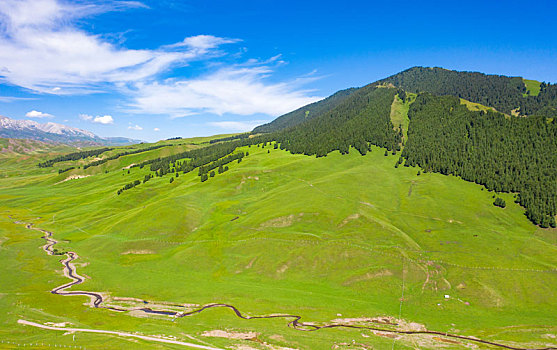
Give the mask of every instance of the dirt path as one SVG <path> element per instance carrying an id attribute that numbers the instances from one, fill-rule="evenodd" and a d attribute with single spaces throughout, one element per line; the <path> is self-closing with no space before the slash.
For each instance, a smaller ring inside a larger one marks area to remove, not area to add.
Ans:
<path id="1" fill-rule="evenodd" d="M 74 252 L 58 252 L 52 247 L 59 242 L 52 238 L 52 232 L 33 227 L 33 223 L 25 223 L 18 221 L 13 222 L 17 224 L 23 224 L 27 229 L 39 231 L 44 234 L 43 238 L 47 243 L 41 248 L 49 255 L 65 255 L 66 259 L 61 261 L 64 267 L 64 275 L 73 281 L 50 290 L 52 294 L 71 296 L 77 295 L 86 296 L 91 299 L 91 306 L 97 308 L 103 308 L 121 312 L 138 310 L 150 314 L 166 315 L 180 318 L 197 314 L 212 308 L 227 308 L 233 311 L 237 317 L 247 320 L 258 319 L 272 319 L 276 318 L 291 319 L 287 326 L 300 331 L 313 331 L 336 328 L 357 329 L 394 334 L 407 335 L 415 334 L 440 336 L 446 338 L 458 339 L 470 342 L 484 344 L 506 349 L 517 350 L 557 350 L 557 347 L 529 348 L 517 347 L 480 339 L 470 336 L 465 336 L 436 331 L 424 330 L 400 330 L 360 325 L 335 323 L 320 325 L 309 323 L 301 322 L 301 316 L 290 314 L 278 314 L 258 316 L 250 316 L 244 315 L 234 306 L 222 303 L 209 304 L 195 310 L 187 312 L 177 311 L 156 310 L 146 307 L 131 307 L 127 308 L 119 307 L 103 306 L 104 299 L 102 293 L 82 291 L 65 291 L 70 287 L 83 283 L 85 278 L 77 274 L 75 265 L 71 263 L 80 257 Z M 53 330 L 73 331 L 111 334 L 182 345 L 206 349 L 216 349 L 216 348 L 147 336 L 141 336 L 123 332 L 88 329 L 76 329 L 47 326 L 19 319 L 18 323 Z"/>
<path id="2" fill-rule="evenodd" d="M 155 337 L 150 336 L 146 336 L 124 332 L 104 330 L 91 329 L 77 328 L 71 328 L 48 326 L 20 319 L 19 318 L 18 323 L 23 325 L 35 327 L 44 329 L 68 332 L 74 332 L 95 333 L 108 334 L 115 335 L 123 337 L 129 337 L 136 338 L 144 340 L 185 346 L 193 348 L 203 349 L 210 350 L 222 350 L 224 349 L 201 345 L 185 342 L 174 340 Z"/>

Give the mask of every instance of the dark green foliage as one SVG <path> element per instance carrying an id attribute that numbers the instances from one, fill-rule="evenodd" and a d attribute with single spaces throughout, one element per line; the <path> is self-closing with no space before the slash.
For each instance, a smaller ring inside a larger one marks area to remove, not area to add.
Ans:
<path id="1" fill-rule="evenodd" d="M 206 165 L 200 166 L 198 175 L 200 176 L 204 173 L 211 172 L 213 174 L 209 176 L 214 178 L 214 173 L 213 169 L 218 168 L 219 174 L 226 171 L 229 167 L 223 168 L 224 165 L 229 163 L 235 160 L 240 159 L 244 157 L 244 152 L 240 152 L 235 154 L 231 154 L 225 157 L 216 160 Z"/>
<path id="2" fill-rule="evenodd" d="M 127 151 L 125 152 L 119 153 L 110 157 L 105 158 L 95 161 L 91 162 L 91 163 L 84 165 L 83 169 L 87 169 L 88 167 L 97 166 L 105 163 L 111 160 L 117 159 L 123 156 L 145 152 L 156 149 L 164 147 L 178 146 L 176 145 L 169 145 L 165 144 L 163 145 L 157 145 L 145 148 Z"/>
<path id="3" fill-rule="evenodd" d="M 367 86 L 353 93 L 335 108 L 319 116 L 301 123 L 294 127 L 276 134 L 276 139 L 280 144 L 280 149 L 285 149 L 293 153 L 300 153 L 308 155 L 324 156 L 333 151 L 337 150 L 344 154 L 348 153 L 350 147 L 354 147 L 364 156 L 370 149 L 370 143 L 391 150 L 400 150 L 401 135 L 394 130 L 390 117 L 390 108 L 397 90 Z"/>
<path id="4" fill-rule="evenodd" d="M 398 95 L 400 99 L 404 102 L 406 101 L 406 94 L 405 90 L 401 89 L 400 88 L 397 92 Z"/>
<path id="5" fill-rule="evenodd" d="M 153 176 L 152 174 L 149 174 L 145 175 L 143 182 L 144 183 L 145 183 L 150 180 Z"/>
<path id="6" fill-rule="evenodd" d="M 257 127 L 251 133 L 268 133 L 283 130 L 297 125 L 307 120 L 315 118 L 332 110 L 358 89 L 354 88 L 350 88 L 348 89 L 339 91 L 325 99 L 305 106 L 277 118 L 271 122 Z"/>
<path id="7" fill-rule="evenodd" d="M 526 216 L 535 224 L 544 227 L 555 225 L 557 190 L 557 123 L 547 123 L 546 118 L 538 117 L 506 117 L 500 113 L 492 112 L 483 113 L 470 111 L 460 103 L 458 98 L 450 96 L 438 97 L 427 94 L 420 94 L 409 110 L 410 123 L 408 133 L 409 138 L 402 155 L 406 160 L 405 164 L 412 166 L 417 165 L 428 171 L 459 176 L 466 180 L 475 182 L 497 192 L 518 192 L 517 200 L 526 210 Z"/>
<path id="8" fill-rule="evenodd" d="M 213 171 L 212 170 L 209 174 L 210 177 L 214 177 L 215 176 L 215 172 Z"/>
<path id="9" fill-rule="evenodd" d="M 557 117 L 557 85 L 542 83 L 540 94 L 536 96 L 522 96 L 527 90 L 521 77 L 511 77 L 495 75 L 490 75 L 474 72 L 461 72 L 448 70 L 441 68 L 414 67 L 380 81 L 378 83 L 392 84 L 409 92 L 427 92 L 437 95 L 451 95 L 484 105 L 496 108 L 498 111 L 510 114 L 512 110 L 518 109 L 521 115 L 543 115 L 549 117 Z"/>
<path id="10" fill-rule="evenodd" d="M 211 144 L 221 142 L 230 141 L 240 139 L 245 139 L 250 137 L 251 133 L 242 133 L 244 134 L 236 135 L 228 137 L 213 139 L 208 142 Z"/>
<path id="11" fill-rule="evenodd" d="M 503 198 L 497 197 L 493 203 L 494 205 L 499 207 L 504 208 L 506 207 L 506 202 L 502 199 Z"/>
<path id="12" fill-rule="evenodd" d="M 208 179 L 208 173 L 215 169 L 219 168 L 219 174 L 228 170 L 228 166 L 224 165 L 236 160 L 240 163 L 243 157 L 250 153 L 234 152 L 238 147 L 263 144 L 271 141 L 272 135 L 262 135 L 251 138 L 242 138 L 220 143 L 216 143 L 206 147 L 179 153 L 171 156 L 163 157 L 147 160 L 139 164 L 132 166 L 142 168 L 147 165 L 150 165 L 150 170 L 153 171 L 155 176 L 161 177 L 169 173 L 175 173 L 182 172 L 185 174 L 192 171 L 197 168 L 202 182 Z"/>
<path id="13" fill-rule="evenodd" d="M 173 183 L 174 179 L 174 177 L 170 177 L 169 183 Z"/>
<path id="14" fill-rule="evenodd" d="M 76 168 L 72 166 L 67 168 L 61 169 L 58 170 L 59 174 L 61 174 L 65 172 L 69 171 L 73 169 L 74 169 Z"/>
<path id="15" fill-rule="evenodd" d="M 124 191 L 133 188 L 138 185 L 142 183 L 141 182 L 140 180 L 134 180 L 136 181 L 127 184 L 122 188 L 117 191 L 117 194 L 119 195 Z"/>
<path id="16" fill-rule="evenodd" d="M 90 157 L 97 156 L 103 153 L 112 149 L 113 148 L 102 148 L 93 150 L 86 151 L 76 152 L 60 156 L 54 158 L 38 164 L 39 167 L 49 167 L 53 166 L 57 162 L 69 161 L 73 161 Z"/>

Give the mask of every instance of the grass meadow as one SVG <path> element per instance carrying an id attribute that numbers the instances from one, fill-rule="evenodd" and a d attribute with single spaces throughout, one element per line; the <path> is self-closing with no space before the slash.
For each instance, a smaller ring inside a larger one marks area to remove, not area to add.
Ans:
<path id="1" fill-rule="evenodd" d="M 376 147 L 364 157 L 354 150 L 343 156 L 336 151 L 323 159 L 293 154 L 271 147 L 244 147 L 250 154 L 240 163 L 230 163 L 230 170 L 201 184 L 196 171 L 181 175 L 169 184 L 170 173 L 117 195 L 116 191 L 126 183 L 143 179 L 149 168 L 121 169 L 142 160 L 203 146 L 207 139 L 165 141 L 179 145 L 118 158 L 96 167 L 58 174 L 57 169 L 88 161 L 58 163 L 54 168 L 39 169 L 35 163 L 46 158 L 42 152 L 23 159 L 16 154 L 1 164 L 6 176 L 0 178 L 0 308 L 0 349 L 39 343 L 96 349 L 117 348 L 182 348 L 178 346 L 101 334 L 65 333 L 17 325 L 18 318 L 40 323 L 69 323 L 73 327 L 126 331 L 150 335 L 164 335 L 199 344 L 240 349 L 292 348 L 309 349 L 351 348 L 396 349 L 437 348 L 457 349 L 472 344 L 465 341 L 452 343 L 427 335 L 394 337 L 365 330 L 332 329 L 304 332 L 287 327 L 287 319 L 242 320 L 226 309 L 212 309 L 193 316 L 175 319 L 163 316 L 147 317 L 88 307 L 86 297 L 68 297 L 50 294 L 49 290 L 66 282 L 59 257 L 45 255 L 40 234 L 12 221 L 34 222 L 35 226 L 52 231 L 60 249 L 78 253 L 77 271 L 89 279 L 73 289 L 103 292 L 110 296 L 188 304 L 226 303 L 234 305 L 246 315 L 291 314 L 302 315 L 302 321 L 324 324 L 336 319 L 387 316 L 417 327 L 475 337 L 519 347 L 557 346 L 557 231 L 538 229 L 525 218 L 523 209 L 513 202 L 513 194 L 497 194 L 506 200 L 507 208 L 494 207 L 494 193 L 455 177 L 419 172 L 420 168 L 394 167 L 399 155 L 384 156 L 384 150 Z M 210 329 L 259 333 L 256 341 L 203 336 Z M 64 181 L 73 174 L 91 176 Z"/>

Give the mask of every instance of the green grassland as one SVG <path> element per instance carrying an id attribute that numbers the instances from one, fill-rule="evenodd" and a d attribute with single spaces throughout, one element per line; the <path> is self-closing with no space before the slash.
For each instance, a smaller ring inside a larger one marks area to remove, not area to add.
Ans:
<path id="1" fill-rule="evenodd" d="M 404 138 L 404 140 L 407 140 L 407 135 L 409 123 L 408 112 L 409 108 L 411 104 L 415 99 L 417 95 L 412 93 L 407 93 L 405 101 L 401 100 L 398 95 L 396 95 L 391 106 L 391 113 L 390 115 L 392 124 L 397 128 L 402 127 Z"/>
<path id="2" fill-rule="evenodd" d="M 461 104 L 465 105 L 470 111 L 486 111 L 484 112 L 491 111 L 496 111 L 495 108 L 491 107 L 488 107 L 478 103 L 476 103 L 460 98 Z"/>
<path id="3" fill-rule="evenodd" d="M 538 96 L 540 92 L 541 88 L 540 83 L 539 81 L 524 79 L 523 79 L 527 92 L 523 95 L 526 96 Z"/>
<path id="4" fill-rule="evenodd" d="M 55 155 L 70 153 L 76 151 L 76 148 L 62 144 L 52 144 L 34 140 L 18 139 L 12 139 L 0 138 L 0 177 L 10 177 L 27 174 L 31 172 L 36 172 L 38 169 L 36 165 L 45 158 L 49 158 Z"/>
<path id="5" fill-rule="evenodd" d="M 100 166 L 58 174 L 57 169 L 73 163 L 66 162 L 49 169 L 37 169 L 35 158 L 1 164 L 11 176 L 0 179 L 0 308 L 0 339 L 21 344 L 43 343 L 99 349 L 114 348 L 179 348 L 183 347 L 101 334 L 68 334 L 16 324 L 19 318 L 35 322 L 70 322 L 73 327 L 137 332 L 147 335 L 164 335 L 199 344 L 240 349 L 296 348 L 305 349 L 355 348 L 359 343 L 374 349 L 461 348 L 470 342 L 447 343 L 428 335 L 403 336 L 397 340 L 365 330 L 333 329 L 305 332 L 289 328 L 285 319 L 242 320 L 226 309 L 212 309 L 190 317 L 172 319 L 161 315 L 147 318 L 86 306 L 88 298 L 53 295 L 49 290 L 68 281 L 61 273 L 60 257 L 45 255 L 40 234 L 12 221 L 20 220 L 54 232 L 58 248 L 78 253 L 78 273 L 90 277 L 75 290 L 101 291 L 112 296 L 190 304 L 229 303 L 249 316 L 288 313 L 303 316 L 302 321 L 324 324 L 340 318 L 388 316 L 422 325 L 427 329 L 470 336 L 520 347 L 557 346 L 557 230 L 542 230 L 529 222 L 510 194 L 497 194 L 507 201 L 505 210 L 492 205 L 495 194 L 456 177 L 417 172 L 421 169 L 394 166 L 399 156 L 384 156 L 384 149 L 375 147 L 364 157 L 354 150 L 343 156 L 336 151 L 323 158 L 294 155 L 269 146 L 241 148 L 250 154 L 240 163 L 230 163 L 230 170 L 201 184 L 196 171 L 169 180 L 174 174 L 157 177 L 117 196 L 120 187 L 149 173 L 148 167 L 121 170 L 133 163 L 205 145 L 208 138 L 164 141 L 180 145 L 117 158 Z M 205 337 L 202 332 L 212 330 L 252 331 L 259 333 L 257 341 Z M 63 181 L 73 174 L 92 176 Z M 398 109 L 409 108 L 395 99 Z M 23 174 L 15 170 L 22 167 L 29 170 Z M 0 347 L 17 347 L 1 342 Z M 404 119 L 403 111 L 394 117 Z"/>

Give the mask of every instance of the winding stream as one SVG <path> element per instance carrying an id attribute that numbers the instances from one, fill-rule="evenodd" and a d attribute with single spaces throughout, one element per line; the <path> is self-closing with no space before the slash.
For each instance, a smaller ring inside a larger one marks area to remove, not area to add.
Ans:
<path id="1" fill-rule="evenodd" d="M 301 331 L 315 331 L 323 329 L 338 328 L 370 330 L 379 332 L 404 335 L 422 334 L 423 335 L 432 335 L 489 345 L 501 348 L 515 350 L 557 350 L 557 347 L 529 348 L 517 347 L 491 341 L 484 340 L 469 336 L 465 336 L 443 332 L 426 330 L 421 331 L 411 330 L 397 330 L 370 326 L 334 323 L 330 324 L 317 325 L 301 322 L 301 316 L 289 314 L 278 314 L 259 316 L 251 316 L 243 315 L 237 308 L 232 305 L 221 303 L 208 304 L 192 311 L 186 312 L 177 311 L 157 310 L 147 307 L 116 307 L 102 305 L 105 300 L 100 292 L 78 291 L 68 291 L 67 289 L 84 282 L 85 278 L 77 273 L 76 268 L 73 262 L 80 257 L 74 252 L 58 252 L 53 247 L 59 242 L 52 238 L 53 233 L 49 231 L 33 227 L 33 223 L 26 223 L 18 221 L 14 221 L 15 224 L 23 224 L 27 229 L 39 231 L 43 234 L 42 238 L 48 242 L 41 248 L 49 255 L 65 255 L 66 259 L 60 261 L 64 267 L 63 271 L 65 276 L 73 281 L 51 289 L 51 293 L 66 296 L 85 296 L 89 297 L 91 301 L 90 305 L 95 308 L 102 308 L 120 312 L 133 311 L 141 311 L 150 314 L 173 316 L 177 318 L 189 316 L 203 312 L 205 310 L 213 308 L 228 308 L 238 317 L 245 320 L 282 318 L 291 320 L 288 324 L 289 327 Z M 176 304 L 175 306 L 183 307 L 183 305 Z M 149 304 L 145 300 L 144 304 Z M 13 220 L 11 216 L 8 217 Z"/>

